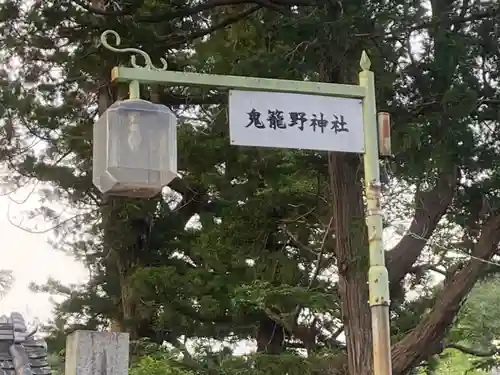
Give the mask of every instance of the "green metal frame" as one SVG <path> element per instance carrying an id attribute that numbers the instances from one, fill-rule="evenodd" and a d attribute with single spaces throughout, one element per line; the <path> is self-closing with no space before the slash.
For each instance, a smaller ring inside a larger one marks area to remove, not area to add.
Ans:
<path id="1" fill-rule="evenodd" d="M 109 45 L 108 36 L 112 35 L 115 39 L 116 46 L 120 46 L 121 38 L 114 30 L 105 30 L 101 36 L 101 44 L 107 49 L 119 53 L 132 53 L 130 60 L 132 68 L 122 67 L 121 66 L 113 68 L 111 75 L 112 82 L 132 83 L 131 96 L 136 97 L 138 93 L 138 83 L 161 83 L 175 85 L 222 88 L 258 91 L 284 92 L 337 97 L 356 98 L 363 99 L 366 95 L 366 90 L 363 86 L 305 81 L 260 78 L 256 77 L 204 74 L 174 71 L 168 71 L 166 59 L 161 59 L 162 67 L 158 68 L 154 66 L 150 57 L 146 52 L 136 48 L 119 48 Z M 363 54 L 362 60 L 369 70 L 370 62 L 367 55 Z M 144 66 L 137 65 L 137 56 L 141 56 L 144 60 Z"/>
<path id="2" fill-rule="evenodd" d="M 110 76 L 112 81 L 121 83 L 135 81 L 146 84 L 151 83 L 159 83 L 175 85 L 205 87 L 224 88 L 256 91 L 285 92 L 316 95 L 355 98 L 363 99 L 366 94 L 365 88 L 357 85 L 349 85 L 325 83 L 305 81 L 300 81 L 239 76 L 204 74 L 173 71 L 158 71 L 140 68 L 114 67 Z"/>

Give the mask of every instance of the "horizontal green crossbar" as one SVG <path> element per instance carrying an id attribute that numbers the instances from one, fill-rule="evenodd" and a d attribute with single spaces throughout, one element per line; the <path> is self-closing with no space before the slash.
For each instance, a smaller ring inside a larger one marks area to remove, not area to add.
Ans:
<path id="1" fill-rule="evenodd" d="M 365 98 L 365 88 L 357 85 L 350 85 L 304 81 L 284 80 L 239 76 L 206 74 L 172 71 L 158 71 L 140 68 L 115 67 L 112 71 L 111 76 L 113 82 L 124 82 L 137 81 L 141 83 L 158 83 L 173 84 L 183 86 L 199 86 L 236 89 L 256 91 L 283 92 L 353 98 Z"/>

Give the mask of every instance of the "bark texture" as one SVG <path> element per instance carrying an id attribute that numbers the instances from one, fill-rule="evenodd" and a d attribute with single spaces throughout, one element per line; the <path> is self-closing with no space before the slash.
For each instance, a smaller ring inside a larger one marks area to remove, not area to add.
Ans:
<path id="1" fill-rule="evenodd" d="M 339 293 L 341 301 L 342 317 L 345 331 L 347 348 L 349 373 L 359 375 L 372 375 L 371 328 L 371 319 L 368 301 L 367 277 L 368 269 L 368 247 L 361 179 L 362 168 L 359 156 L 337 153 L 330 153 L 329 158 L 329 165 L 333 218 L 333 231 L 339 278 Z"/>

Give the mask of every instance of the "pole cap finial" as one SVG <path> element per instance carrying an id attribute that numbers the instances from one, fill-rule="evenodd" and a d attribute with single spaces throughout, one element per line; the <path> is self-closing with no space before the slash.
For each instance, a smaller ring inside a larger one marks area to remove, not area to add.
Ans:
<path id="1" fill-rule="evenodd" d="M 369 70 L 371 66 L 371 62 L 366 52 L 363 49 L 360 61 L 360 66 L 363 71 L 367 71 Z"/>

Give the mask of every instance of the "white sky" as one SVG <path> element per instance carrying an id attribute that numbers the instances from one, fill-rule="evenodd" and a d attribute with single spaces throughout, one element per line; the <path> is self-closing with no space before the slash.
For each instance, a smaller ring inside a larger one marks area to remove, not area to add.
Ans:
<path id="1" fill-rule="evenodd" d="M 9 198 L 3 195 L 0 199 L 0 233 L 2 240 L 0 247 L 0 268 L 13 270 L 16 280 L 14 286 L 10 293 L 0 301 L 0 315 L 9 313 L 13 311 L 18 311 L 24 315 L 27 321 L 39 320 L 45 321 L 51 318 L 52 306 L 49 295 L 32 293 L 29 289 L 29 282 L 44 283 L 49 276 L 66 283 L 72 283 L 86 280 L 87 275 L 86 270 L 70 257 L 59 251 L 54 250 L 47 242 L 50 237 L 50 232 L 41 234 L 27 232 L 11 224 L 8 218 L 9 204 Z M 21 212 L 35 207 L 35 203 L 20 205 L 10 202 L 10 216 L 15 218 L 18 223 Z M 34 227 L 34 222 L 40 222 L 40 220 L 24 218 L 23 226 Z M 42 222 L 44 227 L 50 225 Z"/>

